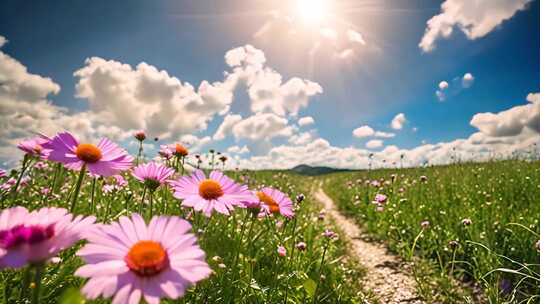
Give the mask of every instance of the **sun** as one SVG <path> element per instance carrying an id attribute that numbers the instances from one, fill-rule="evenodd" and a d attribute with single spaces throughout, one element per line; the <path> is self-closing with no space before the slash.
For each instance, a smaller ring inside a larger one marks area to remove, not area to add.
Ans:
<path id="1" fill-rule="evenodd" d="M 297 0 L 296 11 L 297 9 L 297 14 L 301 21 L 308 25 L 318 25 L 322 23 L 327 19 L 329 12 L 329 5 L 328 0 Z"/>

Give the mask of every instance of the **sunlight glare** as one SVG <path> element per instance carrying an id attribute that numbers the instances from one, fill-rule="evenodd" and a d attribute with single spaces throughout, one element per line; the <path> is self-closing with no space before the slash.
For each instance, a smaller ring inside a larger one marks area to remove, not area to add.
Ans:
<path id="1" fill-rule="evenodd" d="M 297 12 L 301 20 L 305 23 L 309 25 L 317 25 L 322 23 L 328 16 L 329 10 L 328 0 L 297 0 Z"/>

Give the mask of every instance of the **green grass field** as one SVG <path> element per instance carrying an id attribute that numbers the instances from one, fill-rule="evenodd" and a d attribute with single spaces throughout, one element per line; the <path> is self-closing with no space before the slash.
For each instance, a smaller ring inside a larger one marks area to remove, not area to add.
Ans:
<path id="1" fill-rule="evenodd" d="M 419 264 L 425 264 L 424 268 L 417 267 L 414 274 L 420 283 L 421 295 L 431 299 L 432 288 L 438 288 L 445 302 L 461 303 L 464 299 L 452 295 L 448 277 L 452 277 L 462 282 L 477 283 L 491 303 L 529 301 L 534 302 L 538 293 L 540 252 L 536 247 L 536 243 L 540 238 L 538 222 L 540 207 L 540 167 L 538 162 L 503 161 L 478 164 L 462 164 L 440 167 L 393 170 L 389 169 L 336 174 L 325 176 L 325 190 L 339 204 L 339 208 L 375 237 L 388 243 L 392 249 L 406 259 L 423 258 Z M 372 203 L 378 193 L 386 195 L 388 202 L 378 205 Z"/>

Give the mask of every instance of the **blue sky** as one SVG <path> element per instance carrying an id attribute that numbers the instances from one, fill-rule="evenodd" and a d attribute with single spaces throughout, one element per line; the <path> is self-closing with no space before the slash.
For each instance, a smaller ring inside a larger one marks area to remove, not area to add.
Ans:
<path id="1" fill-rule="evenodd" d="M 134 69 L 142 61 L 197 88 L 203 80 L 224 82 L 223 71 L 231 71 L 223 57 L 229 50 L 249 44 L 263 52 L 266 58 L 266 64 L 283 77 L 283 81 L 295 77 L 318 83 L 324 92 L 310 96 L 308 105 L 299 107 L 298 117 L 311 116 L 316 123 L 306 128 L 297 128 L 262 144 L 265 138 L 251 139 L 244 135 L 227 136 L 224 140 L 214 140 L 199 148 L 204 151 L 212 147 L 225 151 L 231 146 L 248 147 L 251 152 L 240 157 L 250 159 L 249 166 L 276 146 L 286 147 L 285 151 L 295 151 L 290 137 L 311 131 L 311 138 L 295 146 L 315 145 L 316 139 L 325 140 L 322 149 L 357 149 L 352 167 L 361 167 L 365 162 L 358 159 L 368 151 L 379 152 L 392 145 L 386 154 L 407 153 L 422 145 L 466 139 L 479 130 L 486 137 L 502 137 L 488 125 L 472 126 L 470 121 L 476 114 L 488 112 L 497 113 L 521 105 L 535 104 L 526 100 L 530 93 L 540 92 L 540 45 L 536 32 L 540 25 L 540 2 L 521 0 L 519 6 L 508 5 L 509 1 L 479 1 L 478 6 L 463 9 L 451 16 L 456 19 L 451 36 L 434 40 L 435 48 L 427 52 L 418 46 L 426 30 L 426 22 L 435 16 L 445 13 L 444 1 L 448 11 L 465 3 L 460 0 L 434 1 L 336 1 L 332 8 L 332 15 L 319 23 L 293 25 L 300 33 L 291 38 L 289 24 L 281 22 L 284 17 L 301 18 L 282 1 L 95 1 L 47 1 L 32 2 L 7 0 L 0 3 L 0 35 L 9 40 L 0 50 L 27 68 L 29 73 L 49 78 L 61 87 L 60 93 L 41 96 L 53 105 L 69 108 L 67 115 L 89 111 L 89 98 L 76 98 L 78 78 L 73 73 L 85 66 L 85 58 L 96 57 L 130 65 Z M 234 89 L 234 97 L 227 113 L 213 114 L 204 127 L 186 132 L 182 129 L 170 136 L 169 142 L 189 133 L 201 138 L 213 135 L 222 122 L 224 115 L 240 114 L 244 119 L 255 114 L 250 108 L 251 99 L 241 85 Z M 354 46 L 320 38 L 319 32 L 324 26 L 340 36 L 347 30 L 353 30 L 361 35 L 365 42 Z M 377 131 L 396 134 L 393 138 L 355 137 L 352 130 L 365 125 Z M 496 149 L 516 149 L 533 128 L 526 128 L 524 132 L 503 137 L 507 145 Z M 269 166 L 294 165 L 297 160 L 268 157 L 263 160 Z M 407 118 L 401 130 L 392 129 L 391 121 L 400 112 Z M 435 94 L 442 80 L 449 82 L 445 100 L 441 102 Z M 344 167 L 347 163 L 313 157 L 313 162 Z M 20 131 L 2 134 L 6 143 L 13 143 L 21 135 Z M 288 120 L 287 126 L 296 125 L 293 110 L 279 115 Z M 465 73 L 473 74 L 474 80 L 466 89 L 461 82 Z M 382 140 L 380 147 L 367 148 L 366 143 L 371 140 Z M 462 18 L 469 21 L 470 33 L 460 29 Z M 349 58 L 337 59 L 337 55 L 350 49 L 353 53 Z M 2 116 L 9 112 L 7 98 L 0 100 L 3 104 Z M 503 11 L 510 17 L 498 21 L 494 13 Z M 330 18 L 339 20 L 339 28 L 333 27 Z M 256 35 L 266 24 L 270 29 Z M 119 138 L 127 146 L 130 139 Z M 130 111 L 130 105 L 126 104 L 126 116 Z M 317 41 L 322 45 L 314 51 Z M 338 47 L 327 47 L 335 42 Z M 490 29 L 491 22 L 498 24 Z"/>

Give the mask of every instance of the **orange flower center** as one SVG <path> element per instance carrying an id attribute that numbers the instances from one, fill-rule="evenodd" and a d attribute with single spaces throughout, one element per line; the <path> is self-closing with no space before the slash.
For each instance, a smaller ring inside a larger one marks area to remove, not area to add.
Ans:
<path id="1" fill-rule="evenodd" d="M 169 264 L 168 256 L 167 253 L 159 243 L 152 241 L 139 241 L 131 247 L 125 258 L 125 262 L 130 269 L 138 275 L 145 277 L 156 275 L 166 268 Z"/>
<path id="2" fill-rule="evenodd" d="M 199 195 L 205 199 L 208 200 L 213 200 L 218 198 L 224 195 L 224 191 L 219 183 L 215 181 L 210 179 L 206 179 L 199 184 Z"/>
<path id="3" fill-rule="evenodd" d="M 84 143 L 78 145 L 75 152 L 76 156 L 81 160 L 87 163 L 94 163 L 98 161 L 102 158 L 102 153 L 100 149 L 96 146 L 92 144 L 84 144 Z"/>
<path id="4" fill-rule="evenodd" d="M 279 212 L 279 205 L 272 197 L 261 191 L 259 192 L 257 192 L 257 196 L 261 202 L 268 206 L 271 213 L 275 213 Z"/>
<path id="5" fill-rule="evenodd" d="M 175 149 L 175 155 L 176 153 L 179 157 L 180 156 L 184 157 L 188 155 L 188 151 L 184 146 L 180 144 L 176 144 Z"/>

